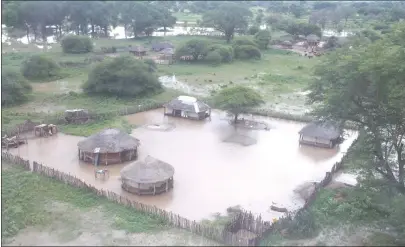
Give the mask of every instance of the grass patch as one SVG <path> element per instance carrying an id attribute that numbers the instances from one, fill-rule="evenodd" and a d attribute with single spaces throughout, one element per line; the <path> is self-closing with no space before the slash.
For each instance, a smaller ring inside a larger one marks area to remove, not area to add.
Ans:
<path id="1" fill-rule="evenodd" d="M 178 22 L 186 22 L 184 21 L 196 23 L 198 21 L 196 20 L 201 20 L 202 16 L 203 15 L 193 13 L 181 12 L 176 12 L 171 14 L 175 17 L 176 17 Z"/>
<path id="2" fill-rule="evenodd" d="M 29 226 L 42 225 L 47 225 L 52 220 L 45 208 L 45 202 L 50 200 L 55 201 L 69 203 L 80 209 L 88 210 L 92 208 L 99 207 L 110 217 L 115 218 L 116 228 L 126 230 L 130 232 L 142 232 L 161 229 L 166 225 L 161 219 L 148 215 L 127 207 L 109 201 L 105 198 L 96 195 L 83 189 L 76 188 L 53 179 L 41 176 L 30 172 L 24 171 L 11 165 L 5 165 L 8 167 L 2 170 L 2 238 L 11 237 L 15 235 L 21 230 Z"/>
<path id="3" fill-rule="evenodd" d="M 111 119 L 94 122 L 83 124 L 78 125 L 80 124 L 73 125 L 75 124 L 63 125 L 59 126 L 59 127 L 61 131 L 62 132 L 66 134 L 78 136 L 84 136 L 86 137 L 96 133 L 106 128 L 118 128 L 124 130 L 126 133 L 130 134 L 132 130 L 135 126 L 129 124 L 127 120 L 119 118 L 120 119 Z"/>

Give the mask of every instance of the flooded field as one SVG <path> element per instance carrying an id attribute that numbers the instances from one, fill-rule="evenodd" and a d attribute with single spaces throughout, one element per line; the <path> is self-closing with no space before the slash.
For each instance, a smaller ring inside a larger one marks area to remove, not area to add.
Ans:
<path id="1" fill-rule="evenodd" d="M 282 215 L 269 209 L 272 203 L 291 210 L 302 206 L 304 202 L 293 191 L 297 186 L 308 181 L 320 181 L 336 162 L 340 160 L 343 154 L 354 140 L 356 134 L 352 133 L 340 147 L 329 150 L 298 145 L 298 132 L 304 124 L 255 116 L 254 119 L 266 122 L 270 127 L 270 131 L 259 131 L 243 129 L 236 129 L 225 120 L 225 113 L 216 110 L 212 112 L 212 119 L 201 122 L 183 119 L 164 117 L 162 108 L 155 110 L 126 116 L 129 122 L 138 126 L 149 124 L 171 123 L 176 127 L 169 131 L 158 131 L 142 127 L 133 130 L 132 135 L 141 140 L 140 158 L 150 155 L 173 165 L 175 169 L 173 190 L 164 195 L 139 197 L 122 191 L 118 173 L 124 165 L 108 166 L 111 176 L 105 181 L 94 179 L 94 169 L 92 165 L 79 162 L 77 144 L 83 137 L 68 136 L 61 133 L 57 136 L 40 139 L 31 139 L 28 144 L 10 151 L 27 159 L 37 161 L 62 171 L 70 173 L 93 184 L 97 187 L 121 193 L 143 203 L 152 204 L 194 220 L 206 219 L 216 212 L 224 213 L 228 207 L 239 205 L 248 210 L 261 215 L 266 221 Z M 223 140 L 253 138 L 257 144 L 245 146 Z"/>

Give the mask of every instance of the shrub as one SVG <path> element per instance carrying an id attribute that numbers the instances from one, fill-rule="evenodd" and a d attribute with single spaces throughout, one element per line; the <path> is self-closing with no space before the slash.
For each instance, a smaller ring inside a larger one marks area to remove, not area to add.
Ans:
<path id="1" fill-rule="evenodd" d="M 259 59 L 261 58 L 261 54 L 259 49 L 255 46 L 251 45 L 241 45 L 235 47 L 235 57 L 238 59 L 243 59 L 241 60 L 250 59 Z"/>
<path id="2" fill-rule="evenodd" d="M 205 57 L 208 51 L 208 48 L 209 44 L 206 40 L 194 39 L 193 39 L 188 41 L 177 49 L 176 48 L 175 55 L 177 59 L 178 59 L 183 56 L 191 56 L 193 57 L 193 61 L 196 61 Z"/>
<path id="3" fill-rule="evenodd" d="M 24 77 L 30 80 L 48 80 L 60 78 L 60 67 L 56 62 L 51 59 L 41 55 L 33 55 L 24 61 L 21 68 L 21 71 Z"/>
<path id="4" fill-rule="evenodd" d="M 262 30 L 257 32 L 254 38 L 255 38 L 255 42 L 256 42 L 259 48 L 264 50 L 267 49 L 270 42 L 271 35 L 269 31 L 267 30 Z"/>
<path id="5" fill-rule="evenodd" d="M 117 48 L 114 46 L 110 47 L 101 47 L 102 52 L 105 53 L 115 53 L 117 52 Z"/>
<path id="6" fill-rule="evenodd" d="M 246 38 L 237 38 L 239 39 L 235 39 L 233 43 L 233 47 L 235 50 L 235 47 L 243 45 L 246 45 L 257 46 L 257 44 L 251 40 Z"/>
<path id="7" fill-rule="evenodd" d="M 78 54 L 83 53 L 87 53 L 93 51 L 93 45 L 92 41 L 89 37 L 85 36 L 68 35 L 62 39 L 61 44 L 64 53 Z"/>
<path id="8" fill-rule="evenodd" d="M 260 30 L 259 27 L 255 26 L 253 26 L 248 29 L 248 33 L 251 35 L 255 35 Z"/>
<path id="9" fill-rule="evenodd" d="M 212 45 L 209 49 L 209 51 L 215 51 L 219 53 L 221 57 L 221 61 L 227 63 L 232 62 L 233 58 L 233 51 L 232 47 L 226 46 L 216 45 Z"/>
<path id="10" fill-rule="evenodd" d="M 130 56 L 125 56 L 123 57 L 118 57 L 111 60 L 106 60 L 97 65 L 89 74 L 88 79 L 83 86 L 84 93 L 93 94 L 101 94 L 119 96 L 117 97 L 126 96 L 144 96 L 161 91 L 162 87 L 157 77 L 150 69 L 149 65 L 142 61 L 136 59 Z"/>
<path id="11" fill-rule="evenodd" d="M 28 99 L 27 95 L 32 91 L 32 87 L 24 77 L 17 71 L 13 71 L 3 70 L 1 76 L 2 91 L 1 92 L 1 106 L 9 106 L 23 103 Z"/>
<path id="12" fill-rule="evenodd" d="M 221 63 L 222 59 L 221 54 L 220 56 L 219 52 L 215 51 L 210 51 L 205 58 L 205 62 L 206 61 L 212 65 L 215 66 L 215 65 L 219 65 Z"/>
<path id="13" fill-rule="evenodd" d="M 146 65 L 147 63 L 149 70 L 149 72 L 156 72 L 157 70 L 157 66 L 156 62 L 152 59 L 146 59 L 144 60 L 143 60 Z"/>

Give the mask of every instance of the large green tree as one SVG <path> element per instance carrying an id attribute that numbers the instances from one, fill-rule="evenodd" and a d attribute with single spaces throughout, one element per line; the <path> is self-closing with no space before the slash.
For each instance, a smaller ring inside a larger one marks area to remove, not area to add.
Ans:
<path id="1" fill-rule="evenodd" d="M 252 16 L 252 12 L 248 9 L 244 7 L 239 4 L 230 2 L 222 4 L 216 9 L 211 11 L 206 12 L 203 16 L 203 24 L 206 26 L 212 27 L 224 34 L 228 44 L 234 36 L 235 32 L 243 32 L 247 30 L 249 20 Z"/>
<path id="2" fill-rule="evenodd" d="M 221 90 L 218 94 L 214 96 L 215 105 L 221 109 L 228 111 L 234 115 L 234 122 L 236 123 L 238 116 L 243 113 L 247 113 L 251 109 L 258 106 L 264 102 L 260 94 L 254 90 L 250 88 L 241 86 L 235 86 L 233 87 L 229 87 Z"/>
<path id="3" fill-rule="evenodd" d="M 32 91 L 32 88 L 28 81 L 17 71 L 10 70 L 6 68 L 2 71 L 1 78 L 2 89 L 1 92 L 1 106 L 9 106 L 19 104 L 24 102 L 28 99 L 27 95 Z"/>
<path id="4" fill-rule="evenodd" d="M 368 168 L 373 170 L 401 192 L 405 194 L 404 178 L 405 152 L 405 62 L 405 24 L 400 23 L 392 34 L 387 35 L 384 39 L 368 45 L 358 46 L 354 49 L 343 48 L 325 57 L 323 62 L 315 70 L 316 79 L 311 86 L 310 103 L 322 103 L 316 109 L 315 113 L 320 117 L 344 122 L 351 121 L 363 130 L 366 135 L 366 147 L 371 157 Z"/>
<path id="5" fill-rule="evenodd" d="M 122 56 L 124 57 L 119 57 L 109 60 L 107 60 L 97 65 L 89 74 L 88 79 L 83 86 L 84 92 L 91 94 L 98 94 L 111 95 L 120 97 L 139 96 L 144 96 L 159 92 L 162 88 L 162 87 L 156 75 L 152 70 L 150 62 L 144 62 L 129 56 Z"/>

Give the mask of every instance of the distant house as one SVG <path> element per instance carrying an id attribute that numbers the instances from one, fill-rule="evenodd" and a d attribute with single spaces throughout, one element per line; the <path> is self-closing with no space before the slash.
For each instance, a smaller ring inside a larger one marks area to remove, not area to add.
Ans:
<path id="1" fill-rule="evenodd" d="M 152 44 L 152 50 L 156 52 L 159 52 L 165 49 L 169 48 L 174 49 L 174 45 L 168 42 L 160 42 L 162 43 L 158 43 Z"/>
<path id="2" fill-rule="evenodd" d="M 306 41 L 309 47 L 312 47 L 312 51 L 313 49 L 313 48 L 318 46 L 320 42 L 320 38 L 317 36 L 313 34 L 311 34 L 306 37 Z"/>
<path id="3" fill-rule="evenodd" d="M 128 51 L 132 54 L 136 56 L 141 57 L 145 56 L 147 51 L 144 47 L 140 46 L 136 46 L 134 47 L 129 47 L 129 50 Z"/>
<path id="4" fill-rule="evenodd" d="M 341 139 L 342 131 L 336 124 L 329 121 L 317 121 L 310 123 L 300 130 L 299 135 L 300 135 L 299 139 L 299 143 L 302 144 L 311 145 L 320 147 L 333 148 L 335 145 L 340 143 Z"/>
<path id="5" fill-rule="evenodd" d="M 193 97 L 187 96 L 179 96 L 164 105 L 164 114 L 166 115 L 193 119 L 200 120 L 210 117 L 211 112 L 211 108 L 206 104 L 204 102 L 200 101 Z"/>

